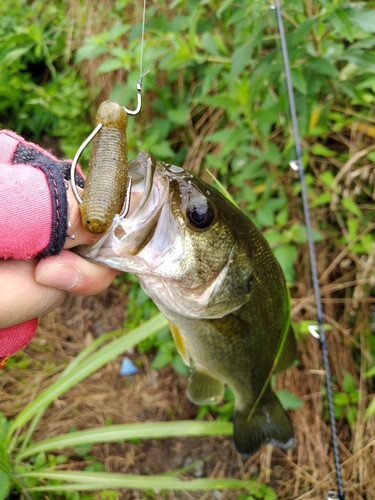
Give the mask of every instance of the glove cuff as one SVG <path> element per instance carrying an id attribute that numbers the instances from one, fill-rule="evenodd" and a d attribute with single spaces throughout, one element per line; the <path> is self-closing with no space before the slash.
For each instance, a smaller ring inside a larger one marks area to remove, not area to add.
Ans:
<path id="1" fill-rule="evenodd" d="M 0 258 L 21 258 L 44 257 L 58 254 L 63 248 L 66 240 L 68 227 L 68 207 L 65 181 L 70 179 L 70 171 L 71 163 L 67 161 L 60 161 L 52 155 L 38 146 L 26 141 L 10 131 L 0 131 L 0 158 L 3 183 L 1 187 L 2 198 L 0 202 L 2 209 L 2 232 L 5 236 L 0 247 Z M 80 186 L 84 184 L 83 176 L 77 171 L 76 176 L 76 184 Z M 39 174 L 33 173 L 34 169 L 40 170 Z"/>

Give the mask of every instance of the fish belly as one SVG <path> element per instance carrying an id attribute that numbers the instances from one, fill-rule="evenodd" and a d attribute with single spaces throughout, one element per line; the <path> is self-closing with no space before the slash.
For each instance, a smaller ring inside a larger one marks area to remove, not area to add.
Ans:
<path id="1" fill-rule="evenodd" d="M 193 364 L 187 390 L 188 398 L 196 404 L 215 404 L 220 402 L 224 393 L 224 383 L 231 388 L 235 396 L 234 427 L 234 442 L 238 451 L 245 456 L 252 455 L 267 443 L 286 449 L 294 444 L 294 432 L 288 416 L 268 383 L 268 374 L 272 367 L 272 358 L 266 368 L 259 366 L 260 352 L 255 345 L 245 345 L 243 337 L 244 322 L 232 315 L 224 321 L 231 325 L 230 330 L 224 329 L 228 334 L 223 335 L 222 320 L 199 320 L 183 317 L 160 305 L 159 307 L 169 320 L 172 326 L 173 336 L 186 364 L 192 359 Z M 289 331 L 286 343 L 291 352 L 290 361 L 294 356 L 294 352 L 290 345 L 294 345 L 293 330 Z"/>

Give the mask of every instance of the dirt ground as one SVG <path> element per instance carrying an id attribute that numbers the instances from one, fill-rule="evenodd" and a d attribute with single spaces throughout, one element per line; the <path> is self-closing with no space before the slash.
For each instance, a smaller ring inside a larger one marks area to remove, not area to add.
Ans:
<path id="1" fill-rule="evenodd" d="M 311 499 L 325 498 L 329 490 L 336 489 L 329 426 L 322 419 L 324 372 L 320 369 L 321 359 L 318 343 L 311 337 L 299 343 L 300 367 L 294 367 L 278 377 L 278 387 L 286 388 L 301 397 L 306 402 L 304 406 L 290 413 L 296 434 L 296 446 L 286 453 L 270 446 L 265 447 L 252 458 L 245 460 L 235 451 L 230 437 L 208 437 L 155 440 L 148 439 L 138 444 L 126 443 L 95 445 L 90 454 L 103 463 L 107 471 L 150 475 L 166 472 L 196 463 L 186 477 L 257 478 L 275 488 L 280 499 Z M 35 433 L 36 440 L 67 432 L 73 427 L 81 429 L 104 425 L 110 419 L 114 423 L 194 419 L 198 408 L 188 401 L 185 392 L 187 379 L 168 366 L 158 371 L 150 367 L 152 354 L 138 354 L 136 349 L 130 356 L 142 366 L 136 375 L 125 377 L 120 375 L 120 357 L 77 385 L 52 404 Z M 36 337 L 22 355 L 28 364 L 27 371 L 15 366 L 3 371 L 0 386 L 1 410 L 8 416 L 14 415 L 42 389 L 47 386 L 68 362 L 99 334 L 122 327 L 126 312 L 127 297 L 115 285 L 95 297 L 69 297 L 61 307 L 41 319 Z M 361 440 L 353 449 L 353 436 L 346 425 L 339 421 L 340 452 L 347 499 L 375 499 L 375 462 L 372 457 L 374 446 L 373 427 L 360 428 Z M 170 492 L 167 499 L 208 499 L 233 500 L 238 498 L 239 490 L 221 492 Z M 156 493 L 150 496 L 135 490 L 121 491 L 120 499 L 167 498 Z M 88 463 L 81 458 L 73 456 L 66 467 L 81 469 Z M 346 339 L 331 337 L 331 346 L 337 351 Z"/>

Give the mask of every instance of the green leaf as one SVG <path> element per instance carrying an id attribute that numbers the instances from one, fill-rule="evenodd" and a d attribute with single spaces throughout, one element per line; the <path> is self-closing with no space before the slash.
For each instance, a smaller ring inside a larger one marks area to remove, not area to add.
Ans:
<path id="1" fill-rule="evenodd" d="M 221 18 L 222 14 L 234 1 L 235 0 L 225 0 L 221 2 L 218 4 L 218 8 L 216 12 L 216 16 L 219 18 Z"/>
<path id="2" fill-rule="evenodd" d="M 273 228 L 268 228 L 262 233 L 263 235 L 271 246 L 273 246 L 276 244 L 283 242 L 283 237 L 282 233 L 278 230 Z"/>
<path id="3" fill-rule="evenodd" d="M 256 214 L 256 219 L 258 223 L 262 226 L 272 226 L 274 223 L 274 212 L 271 207 L 267 204 L 257 209 Z"/>
<path id="4" fill-rule="evenodd" d="M 350 49 L 342 53 L 342 55 L 337 59 L 351 62 L 360 68 L 364 69 L 368 72 L 375 73 L 375 54 L 371 52 L 362 50 L 351 50 Z"/>
<path id="5" fill-rule="evenodd" d="M 364 374 L 365 378 L 369 378 L 375 376 L 375 366 L 371 368 Z"/>
<path id="6" fill-rule="evenodd" d="M 216 44 L 216 40 L 213 35 L 208 32 L 205 32 L 202 37 L 201 42 L 204 49 L 210 54 L 215 56 L 220 55 L 220 53 L 218 49 Z"/>
<path id="7" fill-rule="evenodd" d="M 161 142 L 152 146 L 152 151 L 154 155 L 158 158 L 162 159 L 169 158 L 174 158 L 175 155 L 173 150 L 170 145 L 170 141 L 161 141 Z"/>
<path id="8" fill-rule="evenodd" d="M 375 397 L 373 397 L 370 403 L 366 409 L 365 415 L 365 419 L 366 421 L 375 414 Z"/>
<path id="9" fill-rule="evenodd" d="M 357 204 L 350 196 L 347 196 L 342 198 L 342 205 L 350 212 L 355 215 L 359 217 L 362 217 L 362 213 Z"/>
<path id="10" fill-rule="evenodd" d="M 346 393 L 350 393 L 355 390 L 356 390 L 356 386 L 355 385 L 353 376 L 349 372 L 345 372 L 342 384 L 343 388 Z"/>
<path id="11" fill-rule="evenodd" d="M 3 62 L 8 65 L 9 65 L 13 64 L 16 60 L 21 58 L 22 56 L 28 52 L 29 52 L 33 45 L 31 44 L 30 44 L 23 47 L 17 48 L 10 51 L 3 57 Z"/>
<path id="12" fill-rule="evenodd" d="M 235 135 L 236 131 L 236 129 L 232 128 L 223 128 L 225 129 L 218 130 L 204 137 L 204 141 L 207 142 L 221 143 L 225 142 Z"/>
<path id="13" fill-rule="evenodd" d="M 250 59 L 253 48 L 253 45 L 248 42 L 242 46 L 236 49 L 233 54 L 232 58 L 231 69 L 231 80 L 235 80 L 249 63 L 250 63 Z"/>
<path id="14" fill-rule="evenodd" d="M 354 24 L 360 28 L 364 31 L 370 33 L 375 33 L 375 10 L 353 9 L 347 9 L 346 11 L 350 20 L 350 22 Z"/>
<path id="15" fill-rule="evenodd" d="M 4 500 L 7 499 L 10 491 L 10 484 L 9 477 L 4 471 L 0 470 L 0 500 Z"/>
<path id="16" fill-rule="evenodd" d="M 314 155 L 326 157 L 332 157 L 336 155 L 336 152 L 319 143 L 314 143 L 311 147 L 311 151 Z"/>
<path id="17" fill-rule="evenodd" d="M 177 108 L 168 110 L 167 115 L 169 119 L 169 120 L 178 125 L 182 126 L 187 124 L 187 109 L 186 105 L 182 105 Z"/>
<path id="18" fill-rule="evenodd" d="M 292 68 L 291 71 L 293 83 L 294 87 L 302 94 L 306 94 L 307 92 L 307 83 L 303 73 L 299 68 Z"/>
<path id="19" fill-rule="evenodd" d="M 323 75 L 333 77 L 337 77 L 338 73 L 338 71 L 335 66 L 326 59 L 322 57 L 316 57 L 308 60 L 306 65 L 315 72 Z"/>
<path id="20" fill-rule="evenodd" d="M 329 18 L 334 28 L 338 33 L 340 35 L 346 39 L 351 42 L 353 41 L 353 34 L 351 21 L 348 14 L 348 11 L 340 8 L 334 11 Z"/>
<path id="21" fill-rule="evenodd" d="M 317 324 L 315 325 L 313 321 L 309 320 L 302 320 L 295 324 L 297 325 L 296 330 L 297 330 L 299 334 L 311 334 L 309 328 L 312 326 L 316 326 L 314 327 L 319 328 Z M 323 324 L 325 332 L 330 331 L 333 329 L 332 325 L 328 324 Z"/>
<path id="22" fill-rule="evenodd" d="M 173 368 L 179 373 L 183 375 L 188 376 L 189 372 L 188 368 L 183 361 L 181 357 L 182 356 L 176 355 L 173 359 L 171 365 L 172 363 Z"/>
<path id="23" fill-rule="evenodd" d="M 108 48 L 107 47 L 103 45 L 99 45 L 96 43 L 88 43 L 79 48 L 76 54 L 76 62 L 80 62 L 85 59 L 92 59 L 98 56 L 107 52 L 108 52 Z"/>
<path id="24" fill-rule="evenodd" d="M 111 28 L 108 34 L 110 40 L 114 40 L 117 39 L 130 30 L 130 25 L 126 25 L 119 21 L 114 24 Z"/>
<path id="25" fill-rule="evenodd" d="M 221 153 L 222 156 L 232 153 L 235 149 L 241 142 L 245 141 L 249 134 L 249 130 L 245 128 L 229 128 L 215 132 L 204 139 L 205 141 L 209 141 L 223 143 L 223 147 Z"/>
<path id="26" fill-rule="evenodd" d="M 294 30 L 292 36 L 292 46 L 295 47 L 303 40 L 305 40 L 309 32 L 316 23 L 317 16 L 310 16 L 302 22 L 297 29 Z"/>
<path id="27" fill-rule="evenodd" d="M 289 391 L 284 389 L 283 389 L 276 391 L 276 394 L 280 402 L 285 410 L 290 410 L 295 409 L 304 405 L 304 403 L 300 398 Z"/>
<path id="28" fill-rule="evenodd" d="M 290 227 L 288 231 L 288 232 L 290 236 L 290 240 L 288 241 L 292 241 L 299 244 L 306 243 L 307 241 L 307 235 L 306 226 L 299 223 L 293 223 Z"/>
<path id="29" fill-rule="evenodd" d="M 331 192 L 323 192 L 315 198 L 310 202 L 310 206 L 311 208 L 319 206 L 324 204 L 328 204 L 331 202 L 332 196 Z"/>
<path id="30" fill-rule="evenodd" d="M 155 369 L 159 369 L 165 366 L 170 362 L 172 361 L 173 357 L 173 355 L 169 352 L 168 352 L 164 349 L 158 349 L 158 351 L 156 355 L 151 364 L 152 368 Z"/>
<path id="31" fill-rule="evenodd" d="M 297 254 L 297 250 L 296 246 L 292 245 L 280 245 L 273 250 L 275 256 L 280 264 L 287 282 L 293 283 L 295 278 L 295 274 L 294 261 Z"/>
<path id="32" fill-rule="evenodd" d="M 349 423 L 349 424 L 354 425 L 356 421 L 357 413 L 357 408 L 352 406 L 351 406 L 349 407 L 348 407 L 345 414 L 346 418 Z"/>
<path id="33" fill-rule="evenodd" d="M 116 70 L 124 67 L 124 61 L 121 60 L 117 58 L 110 58 L 108 59 L 107 59 L 101 64 L 97 70 L 97 74 L 108 73 L 106 72 L 114 71 Z"/>
<path id="34" fill-rule="evenodd" d="M 350 402 L 349 397 L 347 394 L 340 392 L 336 392 L 333 396 L 333 403 L 339 406 L 345 406 L 349 405 Z"/>
<path id="35" fill-rule="evenodd" d="M 330 170 L 324 170 L 319 176 L 320 181 L 325 185 L 331 189 L 334 187 L 335 180 L 335 176 L 333 174 Z"/>

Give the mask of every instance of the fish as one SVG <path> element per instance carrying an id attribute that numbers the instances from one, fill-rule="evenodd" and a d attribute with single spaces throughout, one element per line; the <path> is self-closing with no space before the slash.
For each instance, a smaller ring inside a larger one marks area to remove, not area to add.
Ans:
<path id="1" fill-rule="evenodd" d="M 128 175 L 128 159 L 126 131 L 128 120 L 128 116 L 124 108 L 116 102 L 107 100 L 101 103 L 97 111 L 96 120 L 97 125 L 101 123 L 102 127 L 94 138 L 90 154 L 88 171 L 80 210 L 82 222 L 85 229 L 93 234 L 102 234 L 109 230 L 115 215 L 122 212 L 125 200 Z"/>
<path id="2" fill-rule="evenodd" d="M 132 179 L 131 206 L 128 217 L 122 219 L 116 216 L 110 229 L 94 246 L 78 248 L 78 253 L 88 259 L 122 271 L 135 273 L 141 285 L 168 320 L 177 349 L 186 365 L 190 368 L 187 390 L 188 399 L 197 405 L 218 403 L 223 399 L 225 384 L 230 387 L 234 395 L 233 434 L 235 447 L 244 456 L 254 455 L 267 442 L 284 450 L 294 444 L 294 430 L 289 418 L 271 387 L 270 381 L 271 375 L 287 369 L 296 358 L 296 343 L 290 320 L 290 299 L 283 273 L 267 241 L 249 218 L 222 194 L 195 174 L 180 167 L 159 161 L 148 151 L 143 151 L 129 162 L 129 175 Z"/>

